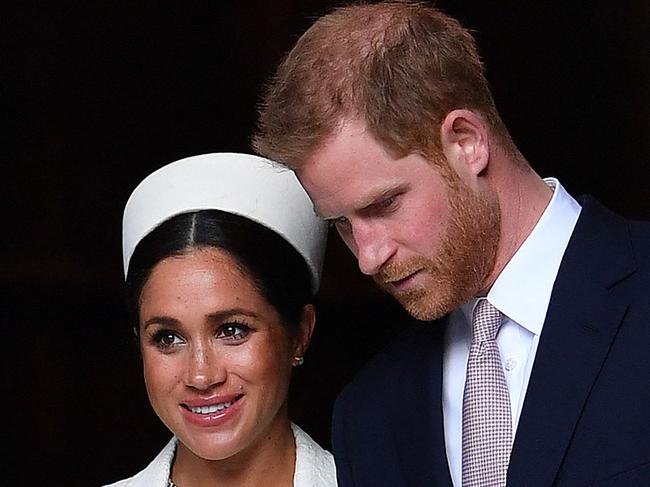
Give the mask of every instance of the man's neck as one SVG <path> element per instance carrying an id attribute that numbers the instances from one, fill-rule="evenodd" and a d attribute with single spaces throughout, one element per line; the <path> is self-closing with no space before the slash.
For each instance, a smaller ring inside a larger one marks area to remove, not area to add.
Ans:
<path id="1" fill-rule="evenodd" d="M 518 164 L 513 168 L 512 162 L 504 162 L 511 165 L 507 170 L 498 171 L 494 176 L 494 183 L 501 210 L 501 235 L 494 267 L 487 280 L 483 292 L 487 292 L 505 267 L 535 227 L 552 198 L 552 189 L 526 164 Z"/>

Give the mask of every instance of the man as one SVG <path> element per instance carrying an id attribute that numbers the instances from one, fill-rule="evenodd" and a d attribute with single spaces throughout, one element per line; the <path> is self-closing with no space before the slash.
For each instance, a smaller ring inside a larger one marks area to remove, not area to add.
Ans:
<path id="1" fill-rule="evenodd" d="M 375 358 L 340 395 L 334 411 L 333 440 L 340 486 L 504 486 L 650 485 L 650 298 L 650 225 L 623 221 L 589 198 L 576 202 L 555 179 L 541 179 L 517 150 L 495 108 L 472 36 L 454 20 L 423 4 L 396 2 L 340 8 L 318 20 L 303 36 L 281 64 L 265 95 L 254 145 L 259 152 L 294 169 L 321 216 L 332 222 L 358 260 L 359 267 L 421 321 L 439 320 L 410 329 Z"/>

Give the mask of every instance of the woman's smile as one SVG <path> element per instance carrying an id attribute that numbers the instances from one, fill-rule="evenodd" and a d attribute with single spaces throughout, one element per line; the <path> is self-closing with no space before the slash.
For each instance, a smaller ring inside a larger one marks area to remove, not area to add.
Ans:
<path id="1" fill-rule="evenodd" d="M 294 352 L 293 338 L 275 310 L 254 286 L 251 279 L 228 253 L 214 248 L 196 250 L 184 255 L 167 258 L 156 265 L 143 289 L 140 309 L 142 354 L 147 391 L 156 413 L 187 447 L 202 458 L 217 459 L 226 458 L 256 445 L 264 435 L 287 420 L 279 412 L 285 409 Z"/>
<path id="2" fill-rule="evenodd" d="M 193 400 L 180 404 L 180 410 L 184 417 L 192 424 L 204 427 L 218 427 L 234 419 L 240 408 L 245 406 L 244 394 L 236 394 L 238 395 L 222 396 L 207 400 Z"/>

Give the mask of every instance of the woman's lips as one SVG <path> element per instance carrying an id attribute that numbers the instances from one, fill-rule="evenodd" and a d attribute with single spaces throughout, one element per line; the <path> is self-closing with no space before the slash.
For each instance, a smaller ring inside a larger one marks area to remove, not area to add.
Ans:
<path id="1" fill-rule="evenodd" d="M 237 395 L 232 395 L 216 397 L 211 399 L 200 399 L 188 401 L 180 404 L 180 408 L 183 415 L 190 423 L 201 426 L 208 427 L 220 426 L 230 420 L 241 408 L 244 396 L 242 393 Z"/>

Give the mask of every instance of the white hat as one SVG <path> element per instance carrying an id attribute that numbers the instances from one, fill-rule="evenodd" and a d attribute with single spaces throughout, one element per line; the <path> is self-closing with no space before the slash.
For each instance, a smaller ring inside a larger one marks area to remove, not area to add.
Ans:
<path id="1" fill-rule="evenodd" d="M 215 209 L 243 216 L 272 230 L 289 242 L 304 258 L 310 270 L 313 292 L 319 287 L 326 240 L 327 224 L 315 215 L 311 201 L 292 171 L 281 167 L 264 158 L 252 155 L 233 153 L 213 153 L 185 158 L 162 167 L 145 178 L 135 189 L 127 202 L 123 217 L 123 256 L 125 277 L 128 272 L 129 262 L 138 243 L 160 224 L 174 216 L 188 212 L 209 209 Z"/>

